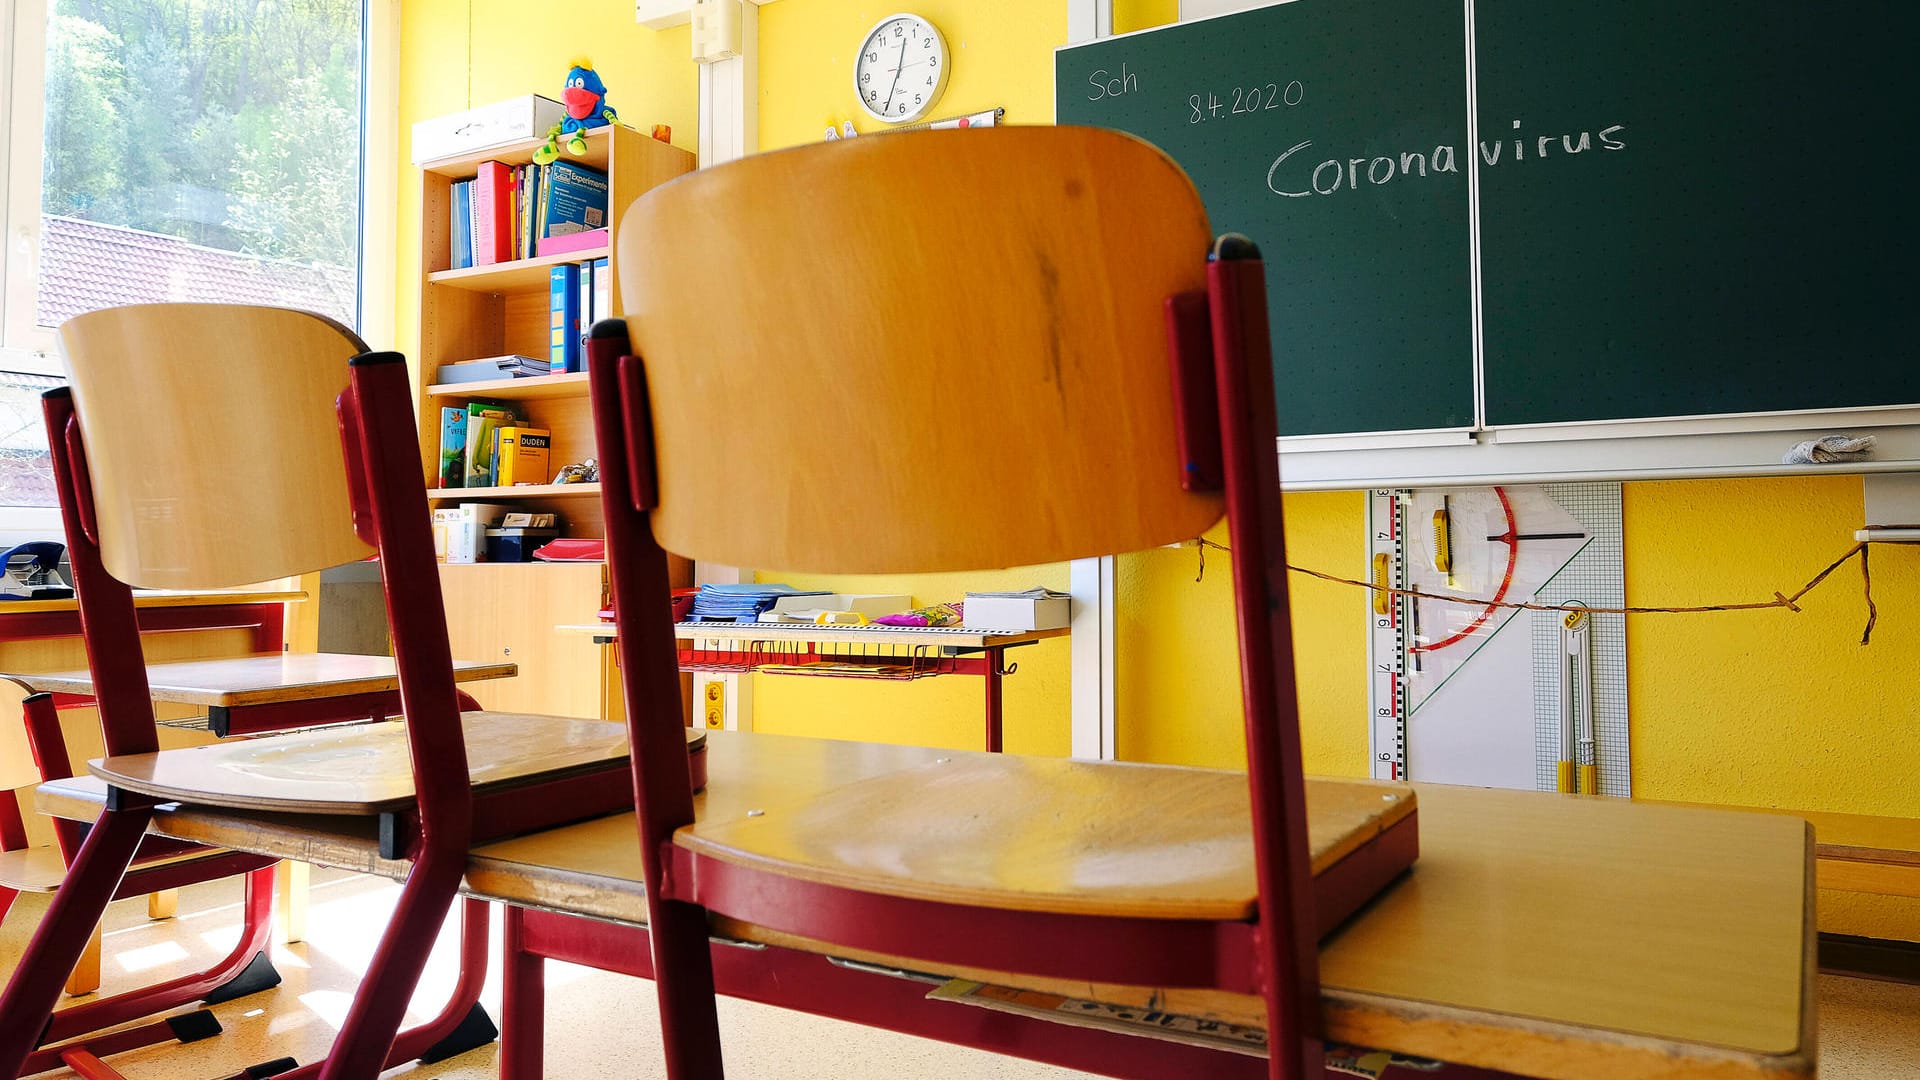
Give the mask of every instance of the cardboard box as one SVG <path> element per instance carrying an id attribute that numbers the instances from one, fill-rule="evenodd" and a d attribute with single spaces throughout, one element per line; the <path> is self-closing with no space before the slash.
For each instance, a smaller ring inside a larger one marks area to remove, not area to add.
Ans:
<path id="1" fill-rule="evenodd" d="M 448 562 L 449 536 L 451 528 L 461 520 L 460 510 L 452 508 L 441 508 L 432 510 L 432 532 L 437 562 Z"/>
<path id="2" fill-rule="evenodd" d="M 1066 598 L 1033 599 L 969 597 L 964 601 L 962 625 L 968 628 L 1017 631 L 1065 628 L 1070 622 L 1070 600 Z"/>
<path id="3" fill-rule="evenodd" d="M 453 510 L 453 515 L 446 524 L 446 562 L 453 564 L 476 563 L 486 561 L 486 528 L 501 521 L 513 508 L 504 504 L 463 503 Z"/>
<path id="4" fill-rule="evenodd" d="M 545 137 L 550 129 L 566 119 L 565 105 L 540 95 L 530 94 L 418 122 L 412 128 L 412 161 L 416 165 L 454 156 L 464 156 L 511 143 Z"/>

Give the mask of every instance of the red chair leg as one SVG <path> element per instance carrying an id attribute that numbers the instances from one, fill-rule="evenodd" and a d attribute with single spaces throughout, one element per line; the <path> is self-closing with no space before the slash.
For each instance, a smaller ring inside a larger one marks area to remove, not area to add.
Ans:
<path id="1" fill-rule="evenodd" d="M 710 954 L 709 931 L 704 908 L 682 902 L 664 901 L 652 907 L 651 922 L 654 967 L 668 1077 L 672 1080 L 716 1080 L 724 1075 L 718 1026 L 716 990 Z"/>
<path id="2" fill-rule="evenodd" d="M 250 872 L 246 877 L 243 924 L 239 940 L 226 957 L 209 969 L 54 1013 L 41 1040 L 45 1043 L 65 1040 L 171 1010 L 207 998 L 245 971 L 258 955 L 269 950 L 273 908 L 273 871 L 271 867 Z"/>
<path id="3" fill-rule="evenodd" d="M 406 881 L 392 919 L 382 937 L 327 1059 L 319 1064 L 315 1074 L 324 1080 L 370 1080 L 383 1070 L 408 1004 L 434 942 L 437 930 L 450 909 L 463 870 L 464 854 L 430 849 L 423 854 Z M 305 1076 L 306 1068 L 286 1076 Z"/>
<path id="4" fill-rule="evenodd" d="M 487 901 L 469 898 L 461 902 L 461 959 L 458 980 L 447 1004 L 433 1020 L 403 1032 L 396 1037 L 386 1060 L 388 1069 L 414 1059 L 432 1063 L 491 1041 L 498 1034 L 483 1012 L 474 1013 L 485 981 L 488 962 L 490 911 Z"/>
<path id="5" fill-rule="evenodd" d="M 146 831 L 152 813 L 149 804 L 130 809 L 106 811 L 94 825 L 0 998 L 0 1059 L 0 1077 L 18 1077 L 28 1057 L 39 1047 L 69 972 L 73 970 Z"/>
<path id="6" fill-rule="evenodd" d="M 457 1030 L 475 1009 L 486 973 L 489 920 L 486 902 L 470 899 L 463 902 L 462 970 L 450 1002 L 433 1021 L 389 1038 L 383 1045 L 391 1048 L 369 1065 L 363 1053 L 348 1058 L 349 1038 L 368 1038 L 353 1033 L 353 1014 L 337 1035 L 329 1058 L 276 1075 L 276 1080 L 313 1080 L 317 1077 L 372 1078 L 384 1067 L 389 1069 L 429 1053 L 458 1034 Z M 378 985 L 379 953 L 362 980 L 362 993 L 356 997 L 356 1006 Z M 403 1013 L 418 973 L 417 968 L 399 998 L 397 1009 Z M 398 912 L 381 946 L 384 951 L 400 922 Z M 429 951 L 435 935 L 430 933 L 423 936 Z M 481 1045 L 484 1040 L 475 1040 L 472 1045 Z M 423 1060 L 441 1060 L 438 1055 Z"/>
<path id="7" fill-rule="evenodd" d="M 504 910 L 502 1028 L 499 1068 L 500 1080 L 542 1080 L 544 1063 L 545 958 L 528 951 L 525 946 L 525 912 L 520 908 L 509 906 Z"/>

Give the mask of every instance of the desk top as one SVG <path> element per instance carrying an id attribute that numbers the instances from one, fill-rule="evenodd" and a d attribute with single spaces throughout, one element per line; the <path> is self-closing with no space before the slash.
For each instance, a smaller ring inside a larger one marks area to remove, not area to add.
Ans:
<path id="1" fill-rule="evenodd" d="M 1323 943 L 1322 996 L 1329 1039 L 1551 1078 L 1606 1076 L 1623 1080 L 1811 1076 L 1814 1068 L 1811 843 L 1806 824 L 1790 818 L 1536 793 L 1418 785 L 1422 856 L 1410 873 Z M 630 815 L 618 815 L 480 847 L 471 856 L 466 886 L 477 895 L 634 923 L 645 919 L 637 838 Z M 813 794 L 973 755 L 964 753 L 712 731 L 703 822 L 767 807 L 797 805 Z M 155 827 L 167 835 L 397 876 L 405 865 L 380 863 L 371 829 L 363 823 L 161 810 Z M 986 972 L 946 971 L 899 956 L 895 965 L 946 974 L 1261 1025 L 1259 999 L 1215 992 L 1060 983 Z M 98 785 L 71 780 L 41 788 L 41 809 L 83 818 L 98 815 Z M 808 945 L 730 922 L 728 935 L 795 947 Z"/>
<path id="2" fill-rule="evenodd" d="M 1069 635 L 1068 628 L 1020 631 L 1012 631 L 959 627 L 918 628 L 914 627 L 823 625 L 804 623 L 676 623 L 675 634 L 680 641 L 703 640 L 726 642 L 772 641 L 872 645 L 933 645 L 960 648 L 981 648 L 1017 645 Z M 612 641 L 618 636 L 613 622 L 583 624 L 562 624 L 555 627 L 559 632 L 587 634 Z"/>
<path id="3" fill-rule="evenodd" d="M 302 601 L 308 599 L 308 594 L 302 590 L 189 592 L 164 590 L 136 590 L 134 596 L 136 609 L 232 605 Z M 25 613 L 77 611 L 77 602 L 72 598 L 54 600 L 8 601 L 0 602 L 0 615 Z"/>
<path id="4" fill-rule="evenodd" d="M 151 698 L 157 701 L 213 707 L 235 707 L 292 702 L 395 690 L 398 686 L 393 657 L 322 653 L 272 653 L 251 656 L 151 664 L 147 668 Z M 37 691 L 89 695 L 94 688 L 90 670 L 12 675 Z M 510 677 L 518 672 L 515 664 L 455 660 L 453 665 L 456 683 Z"/>

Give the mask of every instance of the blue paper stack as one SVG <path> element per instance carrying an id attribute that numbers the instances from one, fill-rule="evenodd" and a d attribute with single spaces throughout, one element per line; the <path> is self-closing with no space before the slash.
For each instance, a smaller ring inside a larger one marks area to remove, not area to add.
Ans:
<path id="1" fill-rule="evenodd" d="M 755 622 L 761 613 L 771 608 L 778 599 L 793 596 L 830 595 L 823 590 L 801 590 L 782 584 L 747 584 L 727 585 L 708 584 L 700 586 L 688 622 Z"/>

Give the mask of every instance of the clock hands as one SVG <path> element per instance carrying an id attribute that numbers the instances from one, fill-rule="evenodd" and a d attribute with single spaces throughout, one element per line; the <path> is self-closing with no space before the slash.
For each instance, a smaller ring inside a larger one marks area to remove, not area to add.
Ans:
<path id="1" fill-rule="evenodd" d="M 892 104 L 893 98 L 896 91 L 901 73 L 904 68 L 904 56 L 907 49 L 908 40 L 903 37 L 900 53 L 896 60 L 896 67 L 894 71 L 895 78 L 890 86 L 887 102 L 888 107 Z"/>

